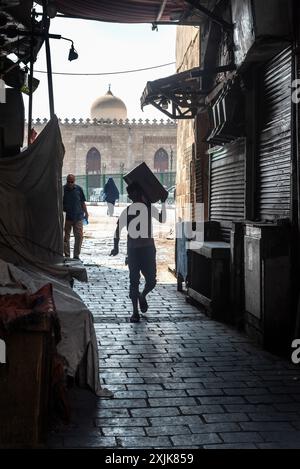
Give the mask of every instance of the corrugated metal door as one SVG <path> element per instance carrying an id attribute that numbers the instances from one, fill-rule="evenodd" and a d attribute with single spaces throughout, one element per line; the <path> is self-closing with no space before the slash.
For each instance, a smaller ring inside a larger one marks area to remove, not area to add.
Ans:
<path id="1" fill-rule="evenodd" d="M 199 203 L 203 203 L 203 181 L 202 166 L 202 162 L 200 159 L 196 159 L 195 164 L 196 188 L 195 186 L 196 194 L 196 202 Z"/>
<path id="2" fill-rule="evenodd" d="M 258 215 L 261 220 L 273 220 L 290 216 L 291 202 L 291 109 L 292 54 L 290 47 L 280 53 L 267 64 L 263 71 L 261 96 L 260 103 L 261 115 L 257 117 L 261 119 L 258 140 Z"/>
<path id="3" fill-rule="evenodd" d="M 211 220 L 220 222 L 221 226 L 222 237 L 224 241 L 230 241 L 230 232 L 233 221 L 239 221 L 245 219 L 245 139 L 240 139 L 223 147 L 211 155 L 210 184 L 210 218 Z"/>

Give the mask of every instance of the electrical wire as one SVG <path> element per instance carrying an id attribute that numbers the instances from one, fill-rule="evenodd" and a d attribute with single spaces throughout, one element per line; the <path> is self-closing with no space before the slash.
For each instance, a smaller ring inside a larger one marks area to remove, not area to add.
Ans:
<path id="1" fill-rule="evenodd" d="M 172 62 L 170 63 L 164 64 L 150 67 L 137 69 L 121 71 L 112 72 L 92 73 L 81 73 L 61 72 L 52 72 L 53 75 L 59 75 L 80 76 L 97 76 L 122 74 L 131 73 L 155 69 L 172 65 L 176 64 L 174 63 L 176 62 Z M 47 72 L 48 71 L 36 70 L 35 69 L 35 73 L 42 73 L 46 74 Z"/>

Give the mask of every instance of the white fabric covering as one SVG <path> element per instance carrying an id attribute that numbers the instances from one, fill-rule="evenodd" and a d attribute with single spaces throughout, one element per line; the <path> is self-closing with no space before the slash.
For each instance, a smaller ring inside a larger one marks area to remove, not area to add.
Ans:
<path id="1" fill-rule="evenodd" d="M 74 278 L 87 282 L 86 272 L 81 263 L 66 263 L 63 256 L 63 232 L 62 187 L 61 175 L 64 150 L 57 118 L 55 116 L 48 124 L 30 147 L 15 157 L 0 159 L 0 260 L 0 294 L 28 292 L 33 293 L 47 283 L 52 283 L 56 307 L 62 330 L 62 340 L 58 345 L 58 352 L 65 357 L 68 363 L 68 374 L 74 377 L 84 357 L 85 367 L 80 369 L 80 377 L 99 395 L 108 395 L 105 390 L 101 390 L 99 382 L 98 359 L 98 351 L 92 315 L 80 298 L 72 289 L 69 282 Z"/>
<path id="2" fill-rule="evenodd" d="M 77 294 L 72 290 L 67 281 L 55 278 L 45 273 L 32 271 L 17 267 L 4 261 L 0 260 L 0 295 L 7 294 L 22 293 L 26 292 L 30 293 L 34 293 L 47 283 L 51 283 L 53 287 L 53 294 L 57 312 L 61 326 L 62 340 L 57 346 L 57 351 L 67 360 L 67 372 L 69 376 L 74 377 L 77 371 L 80 371 L 81 385 L 88 385 L 98 396 L 105 396 L 110 394 L 105 389 L 101 389 L 99 380 L 98 361 L 98 353 L 97 342 L 93 322 L 93 316 Z"/>

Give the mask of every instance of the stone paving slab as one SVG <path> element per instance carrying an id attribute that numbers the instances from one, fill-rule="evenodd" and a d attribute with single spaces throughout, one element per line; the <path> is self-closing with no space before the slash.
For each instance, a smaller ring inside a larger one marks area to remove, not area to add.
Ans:
<path id="1" fill-rule="evenodd" d="M 90 262 L 88 268 L 89 284 L 75 283 L 75 288 L 94 315 L 96 333 L 99 346 L 100 381 L 115 393 L 114 399 L 108 400 L 96 398 L 87 390 L 71 389 L 72 421 L 70 426 L 51 433 L 48 447 L 59 448 L 169 448 L 245 449 L 250 448 L 300 448 L 300 369 L 288 362 L 261 350 L 251 343 L 249 339 L 231 327 L 210 320 L 205 314 L 186 302 L 183 294 L 177 292 L 173 276 L 159 283 L 149 298 L 150 308 L 139 324 L 130 324 L 129 319 L 131 307 L 128 297 L 128 273 L 122 258 L 111 260 L 107 257 L 98 255 L 98 262 Z M 91 259 L 90 252 L 92 244 L 85 241 L 85 259 Z M 110 241 L 103 241 L 96 246 L 100 251 L 105 245 L 107 253 L 111 247 Z M 121 253 L 125 256 L 125 243 L 121 247 Z"/>

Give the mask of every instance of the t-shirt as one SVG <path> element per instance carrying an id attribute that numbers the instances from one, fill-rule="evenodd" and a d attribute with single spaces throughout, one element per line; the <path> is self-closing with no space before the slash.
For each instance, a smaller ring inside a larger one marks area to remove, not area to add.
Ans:
<path id="1" fill-rule="evenodd" d="M 66 214 L 66 220 L 73 221 L 78 221 L 83 219 L 84 213 L 82 205 L 86 200 L 83 191 L 81 187 L 77 185 L 75 185 L 71 188 L 66 184 L 64 187 L 63 205 L 63 209 Z"/>

